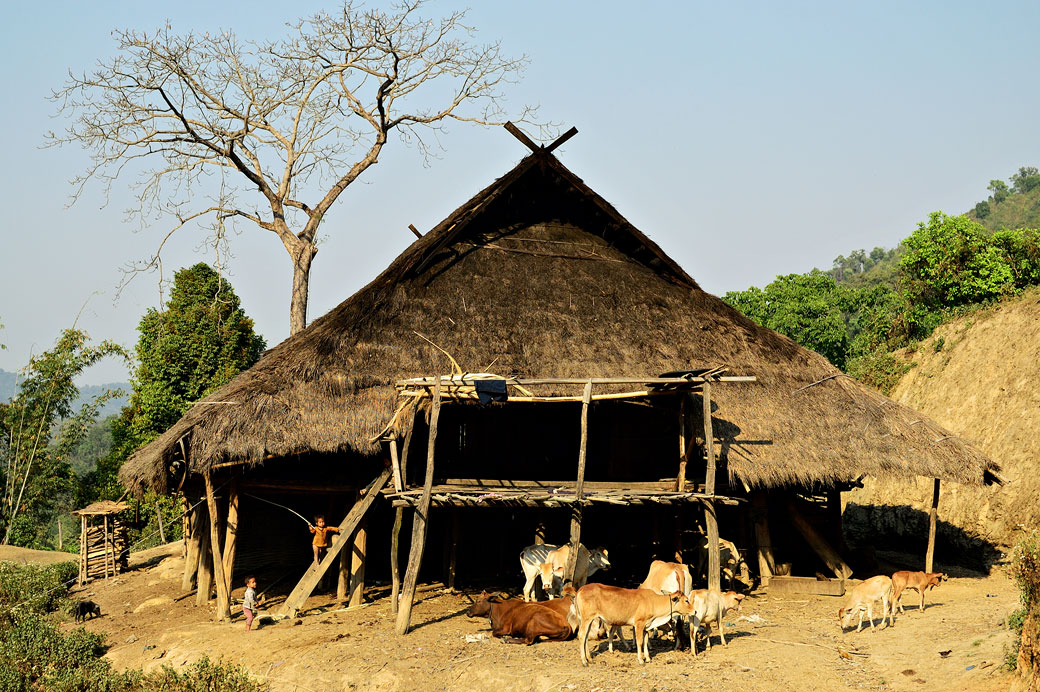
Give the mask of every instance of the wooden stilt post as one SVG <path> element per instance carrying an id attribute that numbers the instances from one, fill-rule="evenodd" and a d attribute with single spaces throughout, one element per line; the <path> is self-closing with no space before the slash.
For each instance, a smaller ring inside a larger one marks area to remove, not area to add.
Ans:
<path id="1" fill-rule="evenodd" d="M 581 416 L 581 431 L 576 489 L 576 501 L 573 506 L 570 533 L 570 547 L 565 574 L 565 581 L 573 581 L 580 543 L 583 514 L 583 491 L 586 463 L 586 458 L 588 431 L 588 415 L 592 389 L 592 383 L 591 379 L 585 383 L 583 394 Z"/>
<path id="2" fill-rule="evenodd" d="M 767 498 L 763 491 L 757 490 L 752 493 L 751 498 L 754 525 L 756 537 L 759 572 L 761 585 L 767 587 L 772 577 L 775 573 L 775 563 L 772 552 L 770 535 L 768 525 L 768 509 Z"/>
<path id="3" fill-rule="evenodd" d="M 237 549 L 237 537 L 239 525 L 239 481 L 237 476 L 230 480 L 228 494 L 228 511 L 226 524 L 222 566 L 225 577 L 230 603 L 230 594 L 234 587 L 233 578 L 234 565 Z"/>
<path id="4" fill-rule="evenodd" d="M 391 605 L 391 613 L 396 615 L 398 611 L 400 592 L 399 546 L 401 529 L 403 521 L 403 507 L 395 507 L 395 516 L 391 538 L 391 548 L 390 552 L 392 585 L 391 596 L 392 600 Z"/>
<path id="5" fill-rule="evenodd" d="M 230 619 L 228 584 L 223 567 L 223 557 L 220 542 L 219 523 L 220 516 L 214 492 L 211 475 L 207 471 L 204 475 L 210 529 L 210 546 L 213 562 L 213 576 L 216 587 L 217 597 L 216 620 L 221 621 Z"/>
<path id="6" fill-rule="evenodd" d="M 208 606 L 213 586 L 213 563 L 210 545 L 211 541 L 211 533 L 209 529 L 209 516 L 208 507 L 201 505 L 196 510 L 196 519 L 200 525 L 199 530 L 201 537 L 199 546 L 200 556 L 198 565 L 196 603 L 197 606 Z"/>
<path id="7" fill-rule="evenodd" d="M 441 379 L 438 375 L 435 380 L 432 396 L 432 409 L 429 430 L 426 471 L 423 493 L 414 514 L 409 559 L 405 574 L 396 622 L 396 633 L 402 635 L 408 633 L 418 576 L 425 547 L 434 471 L 434 457 L 437 428 L 441 406 Z"/>
<path id="8" fill-rule="evenodd" d="M 674 561 L 681 564 L 683 563 L 683 504 L 678 504 L 675 509 L 675 529 L 674 552 Z"/>
<path id="9" fill-rule="evenodd" d="M 447 573 L 447 580 L 446 585 L 448 589 L 454 591 L 455 587 L 456 573 L 459 541 L 461 530 L 461 525 L 458 507 L 452 507 L 451 512 L 452 523 L 451 530 L 451 536 L 450 555 Z"/>
<path id="10" fill-rule="evenodd" d="M 81 516 L 80 551 L 80 564 L 79 585 L 81 586 L 85 584 L 88 578 L 88 559 L 87 530 L 87 521 L 86 516 Z"/>
<path id="11" fill-rule="evenodd" d="M 180 497 L 180 502 L 182 510 L 181 520 L 182 524 L 182 556 L 185 560 L 187 566 L 189 549 L 190 533 L 190 515 L 189 511 L 190 507 L 186 496 L 182 493 Z"/>
<path id="12" fill-rule="evenodd" d="M 160 540 L 161 544 L 165 545 L 166 541 L 163 522 L 161 510 L 159 502 L 157 500 L 155 507 L 157 521 Z"/>
<path id="13" fill-rule="evenodd" d="M 400 492 L 404 490 L 403 476 L 398 451 L 396 435 L 390 439 L 389 444 L 390 455 L 394 486 L 396 492 Z"/>
<path id="14" fill-rule="evenodd" d="M 355 532 L 350 552 L 351 560 L 349 591 L 350 590 L 348 607 L 361 606 L 364 602 L 363 595 L 364 590 L 367 544 L 367 536 L 366 521 L 363 519 Z"/>
<path id="15" fill-rule="evenodd" d="M 685 492 L 686 488 L 686 470 L 688 458 L 687 442 L 686 405 L 688 396 L 686 392 L 681 393 L 679 412 L 679 462 L 676 485 L 677 492 Z"/>
<path id="16" fill-rule="evenodd" d="M 189 516 L 188 531 L 184 536 L 187 543 L 187 552 L 185 560 L 185 566 L 182 579 L 182 590 L 186 592 L 190 590 L 194 584 L 200 561 L 202 546 L 202 539 L 206 528 L 202 519 L 201 507 L 197 507 Z"/>
<path id="17" fill-rule="evenodd" d="M 104 560 L 104 575 L 106 579 L 110 576 L 109 572 L 110 568 L 110 537 L 108 517 L 107 515 L 103 517 L 103 544 Z"/>
<path id="18" fill-rule="evenodd" d="M 337 602 L 346 602 L 350 597 L 350 584 L 351 564 L 353 549 L 349 551 L 345 550 L 340 553 L 340 557 L 337 584 Z M 360 494 L 355 492 L 352 504 L 356 504 L 360 498 Z M 353 536 L 348 538 L 353 546 Z"/>
<path id="19" fill-rule="evenodd" d="M 929 532 L 925 560 L 925 572 L 932 572 L 933 569 L 934 549 L 937 525 L 937 510 L 939 501 L 940 489 L 940 478 L 933 478 L 933 487 L 932 500 L 929 512 Z"/>
<path id="20" fill-rule="evenodd" d="M 708 589 L 720 590 L 721 584 L 720 570 L 719 533 L 714 501 L 710 498 L 714 495 L 716 470 L 713 426 L 711 414 L 711 382 L 704 382 L 702 390 L 706 468 L 705 492 L 709 497 L 705 502 L 705 522 L 708 540 Z"/>

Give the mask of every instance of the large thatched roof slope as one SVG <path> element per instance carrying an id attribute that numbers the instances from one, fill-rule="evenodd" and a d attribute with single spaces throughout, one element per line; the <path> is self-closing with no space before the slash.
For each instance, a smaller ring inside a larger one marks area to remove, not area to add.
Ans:
<path id="1" fill-rule="evenodd" d="M 396 406 L 395 379 L 450 371 L 445 357 L 418 333 L 450 352 L 466 370 L 483 370 L 546 377 L 644 376 L 677 369 L 728 365 L 731 373 L 757 375 L 757 383 L 717 387 L 718 415 L 727 422 L 729 470 L 750 485 L 840 480 L 869 475 L 926 475 L 976 484 L 997 467 L 971 444 L 841 374 L 826 359 L 749 320 L 717 298 L 702 291 L 683 269 L 550 154 L 536 151 L 414 243 L 375 280 L 305 329 L 266 353 L 259 362 L 191 410 L 165 434 L 130 458 L 120 475 L 127 485 L 163 487 L 167 466 L 184 444 L 194 471 L 222 461 L 259 462 L 266 458 L 305 452 L 376 452 L 370 440 L 385 424 Z"/>

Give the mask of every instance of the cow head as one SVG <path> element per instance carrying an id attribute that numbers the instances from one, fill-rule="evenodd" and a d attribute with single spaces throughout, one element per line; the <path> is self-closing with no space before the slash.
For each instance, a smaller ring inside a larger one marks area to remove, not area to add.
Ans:
<path id="1" fill-rule="evenodd" d="M 538 565 L 539 574 L 541 579 L 543 588 L 551 601 L 557 593 L 556 584 L 557 579 L 562 580 L 565 572 L 565 566 L 562 565 L 554 569 L 551 562 L 546 562 Z"/>
<path id="2" fill-rule="evenodd" d="M 743 594 L 738 593 L 730 589 L 723 594 L 723 604 L 726 609 L 733 609 L 738 611 L 741 609 L 742 601 L 746 596 Z"/>
<path id="3" fill-rule="evenodd" d="M 838 618 L 839 626 L 843 631 L 846 626 L 846 617 L 852 610 L 847 608 L 843 607 L 838 610 Z"/>
<path id="4" fill-rule="evenodd" d="M 611 566 L 608 557 L 608 550 L 604 547 L 598 547 L 590 552 L 589 558 L 590 566 L 594 566 L 600 570 L 609 570 Z"/>
<path id="5" fill-rule="evenodd" d="M 688 597 L 680 591 L 676 591 L 667 595 L 671 603 L 671 612 L 676 615 L 686 616 L 692 614 L 694 609 Z"/>
<path id="6" fill-rule="evenodd" d="M 948 580 L 948 575 L 944 573 L 926 573 L 926 582 L 924 587 L 926 590 L 938 586 L 943 581 Z"/>
<path id="7" fill-rule="evenodd" d="M 488 592 L 483 591 L 478 598 L 466 612 L 466 617 L 485 617 L 490 615 L 491 609 L 491 596 Z"/>

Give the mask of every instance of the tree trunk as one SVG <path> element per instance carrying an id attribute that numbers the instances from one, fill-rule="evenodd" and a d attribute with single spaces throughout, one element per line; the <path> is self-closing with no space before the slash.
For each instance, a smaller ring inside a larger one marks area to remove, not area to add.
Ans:
<path id="1" fill-rule="evenodd" d="M 309 277 L 312 261 L 317 252 L 317 248 L 311 242 L 300 240 L 290 251 L 293 262 L 293 280 L 290 310 L 290 335 L 294 335 L 304 329 L 307 324 L 307 313 L 309 290 Z"/>

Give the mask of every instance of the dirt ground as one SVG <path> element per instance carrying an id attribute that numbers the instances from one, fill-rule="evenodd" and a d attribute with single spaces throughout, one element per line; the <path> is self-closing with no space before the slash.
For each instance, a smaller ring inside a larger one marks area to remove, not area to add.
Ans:
<path id="1" fill-rule="evenodd" d="M 918 612 L 915 592 L 904 598 L 905 614 L 897 617 L 895 627 L 840 633 L 835 614 L 845 599 L 807 595 L 780 596 L 754 592 L 740 611 L 725 618 L 728 646 L 720 646 L 716 634 L 710 654 L 672 651 L 668 638 L 653 643 L 649 665 L 639 666 L 634 653 L 594 649 L 591 667 L 581 667 L 577 642 L 544 642 L 528 647 L 480 637 L 489 631 L 487 619 L 466 619 L 464 611 L 471 603 L 466 593 L 449 593 L 441 584 L 421 584 L 412 617 L 414 630 L 404 638 L 394 634 L 386 585 L 369 586 L 366 605 L 346 610 L 329 595 L 312 596 L 300 618 L 275 622 L 263 615 L 275 611 L 282 597 L 269 600 L 263 612 L 261 629 L 245 633 L 238 607 L 231 625 L 212 622 L 212 609 L 194 606 L 194 596 L 175 601 L 180 594 L 181 561 L 178 543 L 133 556 L 131 572 L 109 581 L 94 582 L 75 594 L 99 602 L 104 616 L 87 622 L 88 630 L 106 633 L 110 646 L 107 656 L 119 668 L 181 667 L 203 656 L 237 662 L 267 681 L 273 692 L 324 692 L 341 690 L 682 690 L 694 688 L 738 690 L 1007 690 L 1010 678 L 1000 669 L 1011 635 L 1002 625 L 1019 600 L 1011 582 L 997 571 L 988 576 L 950 568 L 951 579 L 929 594 L 924 612 Z"/>

